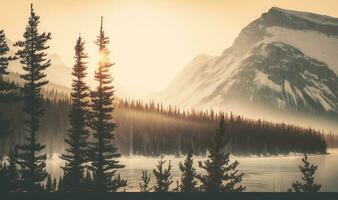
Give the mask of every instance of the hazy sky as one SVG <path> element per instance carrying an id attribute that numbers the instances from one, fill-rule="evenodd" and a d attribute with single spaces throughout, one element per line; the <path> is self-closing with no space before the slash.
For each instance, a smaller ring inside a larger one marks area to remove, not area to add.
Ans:
<path id="1" fill-rule="evenodd" d="M 95 61 L 97 57 L 96 47 L 93 43 L 98 32 L 100 16 L 104 16 L 104 25 L 106 33 L 111 39 L 112 58 L 116 65 L 113 71 L 113 75 L 116 81 L 128 91 L 138 95 L 143 95 L 151 91 L 158 91 L 164 89 L 180 70 L 197 55 L 202 53 L 217 55 L 230 46 L 240 30 L 249 23 L 274 6 L 290 9 L 308 11 L 338 17 L 338 4 L 337 0 L 213 0 L 34 0 L 30 1 L 24 0 L 0 0 L 0 29 L 5 29 L 8 38 L 14 41 L 21 39 L 29 12 L 29 3 L 33 2 L 37 14 L 41 16 L 41 30 L 52 32 L 53 39 L 50 43 L 50 52 L 59 54 L 66 65 L 71 67 L 73 63 L 73 50 L 75 41 L 79 34 L 86 40 L 87 51 L 91 57 L 90 70 L 95 69 Z"/>

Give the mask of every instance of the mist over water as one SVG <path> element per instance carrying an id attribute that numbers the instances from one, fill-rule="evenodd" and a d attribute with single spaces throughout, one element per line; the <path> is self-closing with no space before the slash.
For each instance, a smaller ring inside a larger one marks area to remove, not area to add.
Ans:
<path id="1" fill-rule="evenodd" d="M 239 167 L 239 171 L 245 173 L 242 184 L 247 187 L 246 192 L 280 192 L 287 191 L 287 189 L 291 187 L 293 181 L 300 180 L 301 176 L 298 167 L 301 163 L 301 155 L 290 155 L 288 156 L 258 157 L 257 156 L 247 157 L 237 157 L 231 156 L 231 161 L 238 160 L 240 164 Z M 127 166 L 119 171 L 121 177 L 128 180 L 128 186 L 126 187 L 126 191 L 136 192 L 139 191 L 139 183 L 141 180 L 142 171 L 145 170 L 151 174 L 151 185 L 154 184 L 155 178 L 152 172 L 160 157 L 128 156 L 130 157 L 121 157 L 119 160 Z M 321 192 L 338 192 L 338 175 L 336 172 L 338 168 L 338 149 L 329 149 L 329 154 L 323 155 L 310 155 L 309 160 L 310 162 L 319 166 L 316 175 L 316 181 L 322 185 Z M 47 160 L 47 171 L 57 178 L 63 173 L 59 167 L 65 163 L 59 158 L 58 154 L 55 154 Z M 181 173 L 178 167 L 178 162 L 185 160 L 184 156 L 179 157 L 171 156 L 166 156 L 164 160 L 168 160 L 165 165 L 166 167 L 170 159 L 173 165 L 172 172 L 174 183 L 172 184 L 172 188 L 176 187 L 176 180 L 179 180 Z M 198 162 L 207 159 L 204 157 L 194 157 L 194 163 L 198 173 L 204 173 L 198 166 Z"/>

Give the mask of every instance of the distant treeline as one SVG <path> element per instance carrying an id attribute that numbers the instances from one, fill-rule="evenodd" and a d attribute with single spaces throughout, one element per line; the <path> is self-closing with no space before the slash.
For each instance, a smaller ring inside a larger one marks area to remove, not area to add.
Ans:
<path id="1" fill-rule="evenodd" d="M 117 99 L 116 102 L 116 107 L 114 119 L 118 125 L 116 132 L 117 142 L 120 150 L 123 155 L 130 155 L 134 154 L 150 156 L 157 156 L 161 154 L 184 154 L 188 152 L 190 148 L 194 149 L 195 154 L 205 155 L 211 138 L 216 129 L 220 114 L 211 110 L 206 111 L 193 109 L 188 111 L 172 106 L 165 106 L 159 103 L 152 101 L 145 103 L 140 100 Z M 226 129 L 226 134 L 230 141 L 227 149 L 234 154 L 241 155 L 255 154 L 266 155 L 287 154 L 292 152 L 305 153 L 325 153 L 327 146 L 325 140 L 330 138 L 328 136 L 324 137 L 322 133 L 313 129 L 300 127 L 281 123 L 273 123 L 261 120 L 257 120 L 247 119 L 231 113 L 225 113 Z M 44 90 L 46 113 L 42 119 L 41 128 L 39 135 L 42 143 L 46 145 L 46 150 L 49 155 L 55 152 L 61 153 L 65 150 L 64 141 L 65 135 L 69 127 L 68 116 L 70 108 L 70 102 L 63 92 L 59 100 L 56 90 Z M 16 144 L 21 143 L 24 139 L 22 119 L 23 115 L 19 102 L 2 108 L 8 117 L 13 120 L 13 134 L 1 140 L 1 152 L 7 152 L 10 146 Z M 332 139 L 330 144 L 336 140 Z"/>
<path id="2" fill-rule="evenodd" d="M 325 134 L 324 137 L 327 144 L 327 147 L 330 148 L 338 148 L 338 135 L 336 135 L 333 133 L 328 133 L 330 134 Z"/>
<path id="3" fill-rule="evenodd" d="M 221 115 L 220 113 L 216 113 L 212 110 L 207 111 L 197 110 L 184 111 L 176 107 L 170 106 L 165 107 L 162 105 L 153 101 L 145 103 L 139 100 L 120 100 L 117 105 L 116 119 L 119 125 L 117 136 L 121 144 L 121 151 L 126 153 L 129 152 L 140 154 L 153 155 L 159 153 L 176 154 L 188 152 L 191 145 L 196 153 L 204 154 L 212 135 L 215 131 Z M 233 154 L 259 154 L 263 155 L 272 154 L 287 154 L 291 152 L 326 153 L 326 143 L 322 133 L 310 128 L 304 128 L 292 125 L 281 123 L 273 123 L 261 120 L 257 120 L 247 119 L 237 115 L 225 113 L 226 129 L 226 134 L 230 141 L 228 148 Z M 122 148 L 129 146 L 129 150 Z"/>

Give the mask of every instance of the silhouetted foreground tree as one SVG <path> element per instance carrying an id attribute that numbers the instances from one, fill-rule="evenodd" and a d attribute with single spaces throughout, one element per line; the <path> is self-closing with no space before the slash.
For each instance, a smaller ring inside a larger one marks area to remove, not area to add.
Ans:
<path id="1" fill-rule="evenodd" d="M 170 160 L 167 168 L 164 168 L 164 164 L 167 162 L 164 160 L 163 161 L 164 156 L 161 156 L 160 161 L 159 159 L 157 166 L 156 164 L 156 169 L 153 170 L 156 180 L 156 183 L 154 187 L 154 191 L 157 192 L 170 192 L 170 186 L 173 182 L 171 173 L 172 165 Z"/>
<path id="2" fill-rule="evenodd" d="M 170 186 L 173 182 L 171 172 L 172 166 L 170 160 L 166 170 L 164 167 L 165 162 L 162 155 L 153 172 L 156 178 L 156 182 L 154 188 L 154 192 L 195 192 L 199 191 L 208 192 L 241 192 L 246 189 L 241 185 L 237 186 L 242 182 L 243 173 L 238 173 L 237 166 L 240 164 L 236 161 L 230 164 L 230 153 L 224 153 L 227 142 L 227 139 L 225 135 L 225 122 L 224 117 L 221 117 L 219 128 L 215 135 L 213 143 L 210 145 L 208 159 L 203 162 L 199 162 L 199 166 L 207 172 L 203 175 L 197 175 L 196 170 L 193 166 L 192 151 L 188 153 L 184 163 L 180 162 L 179 167 L 182 173 L 180 185 L 177 180 L 177 186 L 174 190 L 170 190 Z M 145 172 L 142 173 L 143 184 L 140 183 L 141 192 L 146 190 L 143 188 L 148 188 L 150 180 Z M 196 178 L 201 181 L 200 189 L 197 188 L 198 183 Z"/>
<path id="3" fill-rule="evenodd" d="M 5 78 L 9 73 L 7 70 L 10 61 L 15 59 L 15 58 L 8 56 L 9 48 L 6 42 L 5 34 L 3 30 L 0 30 L 0 104 L 8 104 L 20 100 L 16 91 L 19 88 L 13 83 L 11 83 L 5 80 Z M 16 151 L 14 152 L 12 148 L 9 152 L 8 159 L 2 163 L 0 163 L 0 192 L 10 192 L 17 191 L 18 187 L 18 180 L 19 178 L 17 170 L 16 155 Z M 2 112 L 0 112 L 0 138 L 8 136 L 11 131 L 10 123 L 11 125 L 11 120 L 2 120 Z M 1 156 L 0 161 L 1 162 Z"/>
<path id="4" fill-rule="evenodd" d="M 190 151 L 187 155 L 186 159 L 183 164 L 180 161 L 179 166 L 179 168 L 182 173 L 180 180 L 179 189 L 179 191 L 184 192 L 194 192 L 198 191 L 196 177 L 197 175 L 196 170 L 193 166 L 193 161 L 192 157 L 193 157 L 192 151 Z"/>
<path id="5" fill-rule="evenodd" d="M 7 69 L 9 62 L 10 61 L 15 59 L 7 55 L 9 50 L 9 48 L 6 42 L 6 38 L 5 35 L 4 30 L 0 30 L 0 104 L 5 104 L 12 103 L 18 99 L 17 95 L 15 91 L 17 89 L 16 85 L 5 80 L 5 75 L 6 77 L 9 73 Z M 10 133 L 10 120 L 3 120 L 2 117 L 2 112 L 0 112 L 0 138 L 5 137 Z"/>
<path id="6" fill-rule="evenodd" d="M 37 139 L 37 133 L 39 129 L 40 119 L 44 115 L 43 100 L 41 92 L 41 88 L 49 82 L 43 79 L 47 76 L 44 71 L 51 65 L 50 60 L 46 60 L 46 55 L 45 50 L 49 48 L 45 43 L 52 38 L 50 33 L 43 33 L 41 34 L 38 32 L 39 18 L 35 13 L 33 9 L 33 5 L 31 3 L 31 10 L 28 24 L 23 36 L 25 40 L 16 42 L 14 45 L 20 48 L 15 54 L 20 57 L 20 61 L 23 66 L 24 73 L 20 77 L 26 82 L 23 88 L 24 100 L 24 106 L 23 111 L 27 114 L 27 118 L 25 119 L 26 129 L 28 135 L 26 138 L 26 143 L 19 146 L 18 162 L 21 167 L 22 181 L 23 191 L 40 191 L 43 189 L 41 185 L 47 177 L 45 159 L 46 161 L 46 154 L 40 154 L 40 151 L 44 149 L 44 146 L 39 143 Z"/>
<path id="7" fill-rule="evenodd" d="M 87 56 L 84 51 L 84 43 L 81 37 L 79 37 L 76 43 L 75 50 L 75 63 L 72 74 L 74 78 L 72 85 L 71 102 L 71 110 L 69 116 L 71 128 L 68 132 L 68 137 L 64 142 L 69 146 L 66 150 L 67 153 L 62 155 L 61 158 L 66 161 L 65 167 L 63 167 L 64 173 L 64 190 L 72 192 L 76 192 L 80 191 L 84 189 L 83 184 L 85 163 L 89 161 L 87 156 L 88 152 L 88 143 L 89 131 L 87 127 L 88 110 L 88 104 L 89 94 L 88 87 L 84 81 L 84 79 L 86 76 L 86 69 L 87 69 L 85 60 Z"/>
<path id="8" fill-rule="evenodd" d="M 222 116 L 220 121 L 219 128 L 215 135 L 213 143 L 209 149 L 209 154 L 207 160 L 203 162 L 199 161 L 199 166 L 207 171 L 205 175 L 198 175 L 197 178 L 202 182 L 201 190 L 207 192 L 241 192 L 246 189 L 242 185 L 236 186 L 242 181 L 243 173 L 238 173 L 237 166 L 240 164 L 236 161 L 230 164 L 230 153 L 224 153 L 226 143 L 227 143 L 225 136 L 225 123 L 224 116 Z"/>
<path id="9" fill-rule="evenodd" d="M 151 178 L 151 177 L 148 173 L 147 171 L 142 171 L 142 175 L 141 178 L 142 182 L 140 184 L 139 182 L 140 192 L 150 192 L 151 190 L 150 186 L 149 185 Z"/>
<path id="10" fill-rule="evenodd" d="M 99 36 L 97 38 L 96 43 L 99 49 L 100 58 L 97 70 L 95 73 L 95 80 L 97 81 L 98 85 L 95 91 L 91 92 L 92 109 L 90 125 L 93 131 L 93 136 L 95 141 L 91 144 L 90 157 L 91 165 L 88 167 L 93 171 L 94 185 L 93 183 L 94 190 L 99 192 L 116 191 L 120 188 L 126 186 L 127 184 L 126 180 L 121 179 L 119 175 L 116 174 L 117 170 L 124 167 L 116 158 L 120 157 L 120 155 L 117 148 L 112 144 L 115 138 L 114 132 L 116 125 L 113 121 L 112 113 L 114 109 L 113 104 L 114 96 L 114 92 L 112 84 L 112 78 L 109 71 L 113 64 L 109 60 L 109 55 L 110 53 L 107 46 L 109 43 L 109 39 L 105 36 L 101 17 L 101 24 Z"/>
<path id="11" fill-rule="evenodd" d="M 303 182 L 301 182 L 297 181 L 292 184 L 292 188 L 287 191 L 291 192 L 293 191 L 296 192 L 319 192 L 321 185 L 316 183 L 315 183 L 314 179 L 315 179 L 314 175 L 318 167 L 319 166 L 312 165 L 308 160 L 306 153 L 302 159 L 303 165 L 301 166 L 299 166 L 300 172 L 302 173 L 303 177 L 301 178 Z"/>

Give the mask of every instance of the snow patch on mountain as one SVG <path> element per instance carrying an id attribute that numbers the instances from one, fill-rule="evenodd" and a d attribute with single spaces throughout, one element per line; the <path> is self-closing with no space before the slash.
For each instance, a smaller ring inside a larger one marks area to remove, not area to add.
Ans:
<path id="1" fill-rule="evenodd" d="M 262 87 L 267 87 L 275 91 L 276 92 L 280 92 L 282 91 L 280 86 L 278 85 L 274 82 L 269 79 L 267 74 L 265 74 L 259 71 L 257 71 L 256 74 L 256 78 L 254 79 L 254 83 L 255 82 L 258 89 L 260 89 Z"/>
<path id="2" fill-rule="evenodd" d="M 319 32 L 315 31 L 308 31 L 295 30 L 279 27 L 273 26 L 275 27 L 268 27 L 267 30 L 268 35 L 262 42 L 266 43 L 270 43 L 274 41 L 286 43 L 297 48 L 301 51 L 308 56 L 316 59 L 327 64 L 329 66 L 333 69 L 337 75 L 338 73 L 338 36 L 329 36 Z"/>
<path id="3" fill-rule="evenodd" d="M 304 90 L 310 97 L 321 105 L 327 111 L 334 111 L 336 106 L 336 105 L 323 95 L 321 90 L 320 89 L 309 86 L 306 86 Z"/>

